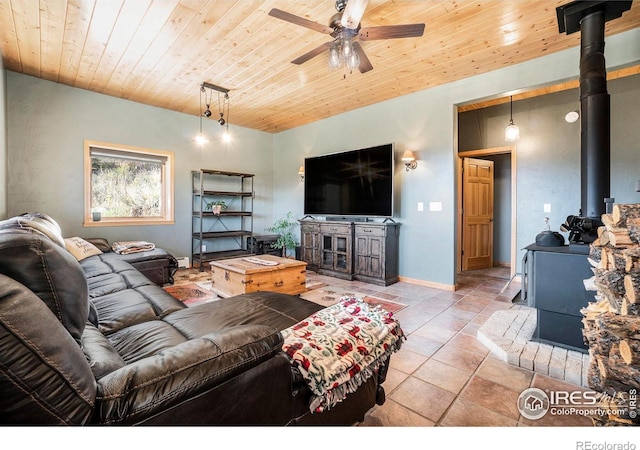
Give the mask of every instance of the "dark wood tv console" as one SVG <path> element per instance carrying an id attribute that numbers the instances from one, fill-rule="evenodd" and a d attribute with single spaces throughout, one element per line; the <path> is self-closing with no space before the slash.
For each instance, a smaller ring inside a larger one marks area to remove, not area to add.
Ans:
<path id="1" fill-rule="evenodd" d="M 300 221 L 301 227 L 301 259 L 307 263 L 307 269 L 323 274 L 349 280 L 357 280 L 385 286 L 398 282 L 398 264 L 399 224 L 394 222 L 376 222 L 338 221 L 305 219 Z"/>

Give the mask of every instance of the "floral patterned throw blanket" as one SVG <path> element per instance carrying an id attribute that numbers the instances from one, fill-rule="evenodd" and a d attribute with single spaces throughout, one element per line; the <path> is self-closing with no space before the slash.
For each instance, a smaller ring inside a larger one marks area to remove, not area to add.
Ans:
<path id="1" fill-rule="evenodd" d="M 344 295 L 337 304 L 321 310 L 295 325 L 282 331 L 284 338 L 283 349 L 290 359 L 293 366 L 298 368 L 313 394 L 310 406 L 311 412 L 320 412 L 328 409 L 340 402 L 350 393 L 355 392 L 359 386 L 376 373 L 376 369 L 394 352 L 398 350 L 406 338 L 398 322 L 391 313 L 379 307 L 372 307 L 360 299 Z"/>

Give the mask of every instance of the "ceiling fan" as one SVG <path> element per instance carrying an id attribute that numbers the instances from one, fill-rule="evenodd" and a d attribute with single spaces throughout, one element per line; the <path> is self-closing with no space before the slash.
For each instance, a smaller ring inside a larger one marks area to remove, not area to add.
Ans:
<path id="1" fill-rule="evenodd" d="M 373 66 L 365 53 L 360 41 L 416 37 L 423 36 L 425 24 L 415 24 L 380 26 L 361 28 L 360 21 L 366 8 L 368 0 L 337 0 L 335 5 L 337 12 L 330 20 L 328 26 L 309 20 L 275 8 L 268 12 L 270 16 L 329 35 L 335 39 L 319 46 L 291 61 L 294 64 L 300 65 L 329 49 L 329 66 L 335 69 L 343 67 L 350 69 L 357 69 L 362 73 L 372 70 Z"/>

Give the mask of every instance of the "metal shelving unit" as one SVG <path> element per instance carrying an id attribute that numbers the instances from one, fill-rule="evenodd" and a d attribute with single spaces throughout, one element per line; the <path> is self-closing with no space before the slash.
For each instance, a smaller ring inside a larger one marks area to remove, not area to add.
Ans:
<path id="1" fill-rule="evenodd" d="M 193 267 L 202 270 L 208 269 L 208 263 L 215 260 L 238 257 L 251 254 L 246 245 L 247 240 L 253 236 L 253 206 L 254 194 L 253 183 L 254 175 L 250 174 L 203 169 L 192 171 L 192 261 Z M 207 204 L 215 201 L 224 201 L 228 207 L 218 214 L 206 209 Z"/>

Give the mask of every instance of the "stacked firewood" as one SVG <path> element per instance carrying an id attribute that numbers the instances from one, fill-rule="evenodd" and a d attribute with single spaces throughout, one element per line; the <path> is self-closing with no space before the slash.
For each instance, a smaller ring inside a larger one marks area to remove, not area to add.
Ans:
<path id="1" fill-rule="evenodd" d="M 598 229 L 598 238 L 591 244 L 589 258 L 595 277 L 585 281 L 585 286 L 596 291 L 595 302 L 582 309 L 585 341 L 589 345 L 590 363 L 587 380 L 590 388 L 602 393 L 602 406 L 610 413 L 592 417 L 596 425 L 625 425 L 640 424 L 635 407 L 635 395 L 640 389 L 640 204 L 614 204 L 612 213 L 602 215 L 603 226 Z"/>

